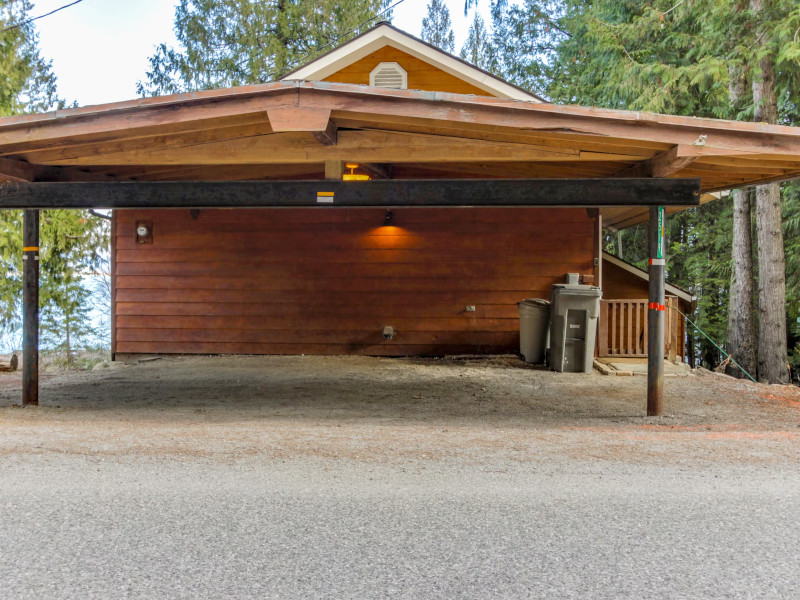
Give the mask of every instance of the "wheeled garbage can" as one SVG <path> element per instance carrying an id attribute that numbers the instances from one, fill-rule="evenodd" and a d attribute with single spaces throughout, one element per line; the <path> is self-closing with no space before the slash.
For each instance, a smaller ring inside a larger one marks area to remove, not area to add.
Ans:
<path id="1" fill-rule="evenodd" d="M 588 373 L 592 371 L 598 318 L 600 307 L 601 289 L 595 286 L 572 284 L 554 284 L 551 290 L 550 368 L 560 372 L 579 372 Z"/>
<path id="2" fill-rule="evenodd" d="M 530 298 L 518 303 L 520 323 L 520 351 L 526 363 L 545 364 L 545 353 L 549 336 L 550 302 L 544 299 Z"/>

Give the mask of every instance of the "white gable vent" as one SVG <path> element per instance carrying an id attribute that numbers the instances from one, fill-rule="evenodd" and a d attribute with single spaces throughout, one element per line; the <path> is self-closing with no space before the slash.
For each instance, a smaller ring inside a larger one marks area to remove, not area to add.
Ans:
<path id="1" fill-rule="evenodd" d="M 395 89 L 407 89 L 407 73 L 397 62 L 381 62 L 370 74 L 370 85 L 377 87 Z"/>

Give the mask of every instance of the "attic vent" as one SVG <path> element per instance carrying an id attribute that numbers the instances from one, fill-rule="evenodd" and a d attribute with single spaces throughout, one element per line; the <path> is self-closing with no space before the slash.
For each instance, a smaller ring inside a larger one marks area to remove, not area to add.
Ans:
<path id="1" fill-rule="evenodd" d="M 397 62 L 381 62 L 370 74 L 370 86 L 393 89 L 407 89 L 407 73 Z"/>

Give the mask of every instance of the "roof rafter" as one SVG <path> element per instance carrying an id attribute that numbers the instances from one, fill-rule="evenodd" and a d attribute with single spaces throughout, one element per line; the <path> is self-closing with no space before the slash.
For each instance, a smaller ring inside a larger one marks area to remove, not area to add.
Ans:
<path id="1" fill-rule="evenodd" d="M 697 156 L 680 156 L 680 146 L 676 145 L 669 149 L 656 155 L 651 158 L 628 167 L 618 172 L 615 177 L 625 178 L 626 177 L 669 177 L 676 173 L 696 160 Z"/>

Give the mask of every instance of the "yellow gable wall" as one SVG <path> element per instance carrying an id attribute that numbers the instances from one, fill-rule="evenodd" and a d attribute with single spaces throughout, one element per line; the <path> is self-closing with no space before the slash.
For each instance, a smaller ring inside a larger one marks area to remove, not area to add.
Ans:
<path id="1" fill-rule="evenodd" d="M 427 63 L 391 46 L 384 47 L 335 73 L 326 78 L 324 81 L 369 85 L 369 77 L 372 70 L 381 62 L 396 62 L 408 73 L 408 89 L 488 96 L 492 95 Z"/>

